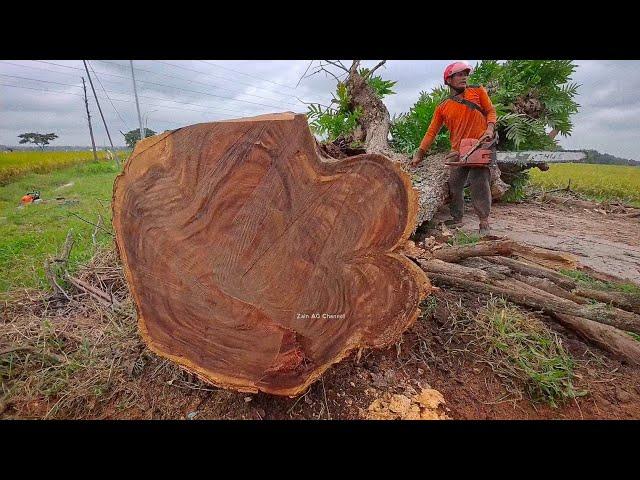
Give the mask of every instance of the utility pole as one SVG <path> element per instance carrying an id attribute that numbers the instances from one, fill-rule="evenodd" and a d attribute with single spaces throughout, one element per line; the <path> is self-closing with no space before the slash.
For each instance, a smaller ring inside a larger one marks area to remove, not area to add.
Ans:
<path id="1" fill-rule="evenodd" d="M 86 85 L 84 77 L 82 77 L 84 94 L 84 99 L 87 116 L 90 133 L 92 144 L 94 159 L 97 163 L 98 160 L 92 128 L 91 119 L 88 106 L 88 102 L 86 89 Z"/>
<path id="2" fill-rule="evenodd" d="M 115 159 L 118 168 L 120 168 L 120 163 L 112 141 L 105 119 L 99 103 L 99 101 L 89 72 L 85 59 L 83 62 L 94 96 L 104 126 L 112 149 Z"/>
<path id="3" fill-rule="evenodd" d="M 137 111 L 139 122 L 140 134 L 140 138 L 141 140 L 145 138 L 143 127 L 140 110 L 136 86 L 134 69 L 132 60 L 130 60 L 130 64 L 132 76 L 134 93 L 136 103 Z"/>

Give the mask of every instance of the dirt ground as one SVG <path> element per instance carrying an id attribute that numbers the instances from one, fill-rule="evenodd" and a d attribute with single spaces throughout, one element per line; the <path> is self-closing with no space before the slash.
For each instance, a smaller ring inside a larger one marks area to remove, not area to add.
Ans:
<path id="1" fill-rule="evenodd" d="M 518 204 L 494 204 L 492 215 L 492 235 L 506 237 L 535 246 L 566 251 L 578 256 L 580 263 L 602 272 L 640 283 L 640 218 L 611 213 L 594 204 L 595 208 L 589 209 L 554 203 L 539 203 L 525 202 Z M 477 218 L 468 207 L 464 219 L 462 231 L 473 232 L 478 228 Z M 448 218 L 446 212 L 440 212 L 437 218 Z"/>
<path id="2" fill-rule="evenodd" d="M 602 351 L 585 343 L 573 333 L 546 317 L 537 316 L 560 336 L 565 347 L 576 360 L 576 387 L 588 393 L 556 407 L 543 403 L 534 403 L 524 395 L 513 395 L 490 366 L 481 361 L 480 348 L 457 334 L 452 314 L 457 304 L 472 310 L 480 308 L 487 299 L 480 295 L 443 288 L 434 294 L 436 308 L 427 310 L 404 335 L 401 342 L 387 349 L 362 351 L 334 366 L 304 394 L 296 398 L 283 398 L 260 394 L 244 394 L 210 387 L 171 363 L 149 352 L 135 333 L 135 318 L 125 320 L 129 332 L 126 346 L 112 346 L 110 351 L 127 351 L 131 360 L 124 361 L 122 356 L 102 359 L 111 364 L 107 384 L 118 385 L 105 393 L 87 397 L 83 404 L 73 403 L 52 413 L 54 404 L 73 392 L 63 391 L 49 398 L 18 394 L 0 406 L 0 418 L 183 419 L 367 419 L 371 403 L 390 398 L 412 398 L 424 390 L 435 389 L 443 395 L 444 403 L 436 407 L 439 416 L 455 419 L 640 419 L 640 368 L 621 363 Z M 540 246 L 565 250 L 577 254 L 581 262 L 595 269 L 640 282 L 640 219 L 605 213 L 586 211 L 567 206 L 524 203 L 494 205 L 494 234 Z M 67 314 L 51 312 L 51 323 L 78 322 Z M 100 325 L 113 321 L 87 312 L 83 321 Z M 476 219 L 469 211 L 463 228 L 470 232 L 477 228 Z M 114 368 L 116 359 L 123 364 L 122 368 Z M 14 321 L 6 314 L 2 322 Z M 93 336 L 103 338 L 104 332 Z"/>

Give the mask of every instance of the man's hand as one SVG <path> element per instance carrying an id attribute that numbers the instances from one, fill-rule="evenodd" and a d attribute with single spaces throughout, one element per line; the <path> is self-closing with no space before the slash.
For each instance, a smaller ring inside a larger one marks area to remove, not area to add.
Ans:
<path id="1" fill-rule="evenodd" d="M 459 160 L 460 155 L 458 151 L 452 150 L 445 155 L 445 162 L 454 162 Z"/>
<path id="2" fill-rule="evenodd" d="M 418 149 L 415 153 L 411 162 L 410 161 L 410 166 L 415 168 L 416 167 L 421 163 L 425 154 L 424 150 Z"/>
<path id="3" fill-rule="evenodd" d="M 489 123 L 486 130 L 479 140 L 482 143 L 490 141 L 494 138 L 494 125 L 493 123 Z"/>

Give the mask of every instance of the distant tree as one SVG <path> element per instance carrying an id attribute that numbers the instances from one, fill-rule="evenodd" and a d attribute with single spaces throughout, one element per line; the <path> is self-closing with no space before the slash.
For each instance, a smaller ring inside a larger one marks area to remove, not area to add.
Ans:
<path id="1" fill-rule="evenodd" d="M 126 133 L 120 132 L 124 137 L 126 143 L 129 148 L 134 148 L 136 143 L 140 140 L 140 129 L 134 129 Z M 145 138 L 151 136 L 156 135 L 156 132 L 150 129 L 145 128 Z"/>
<path id="2" fill-rule="evenodd" d="M 640 162 L 633 160 L 614 156 L 610 154 L 597 152 L 599 151 L 588 149 L 590 150 L 585 150 L 586 156 L 584 163 L 607 164 L 639 166 Z"/>
<path id="3" fill-rule="evenodd" d="M 22 139 L 19 142 L 20 144 L 31 143 L 38 145 L 42 149 L 52 141 L 59 137 L 54 133 L 40 134 L 42 133 L 24 133 L 17 136 Z"/>

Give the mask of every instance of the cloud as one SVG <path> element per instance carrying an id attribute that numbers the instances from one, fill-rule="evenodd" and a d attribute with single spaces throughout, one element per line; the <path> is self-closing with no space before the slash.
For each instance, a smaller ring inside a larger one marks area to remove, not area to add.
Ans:
<path id="1" fill-rule="evenodd" d="M 320 73 L 301 80 L 311 60 L 241 60 L 237 61 L 219 60 L 167 60 L 163 61 L 134 61 L 142 117 L 148 127 L 160 131 L 190 124 L 281 111 L 305 112 L 308 106 L 301 102 L 329 104 L 336 84 L 333 77 Z M 61 136 L 53 145 L 86 145 L 90 143 L 82 95 L 81 77 L 86 75 L 81 60 L 0 61 L 0 144 L 17 144 L 17 135 L 26 131 L 53 131 Z M 573 80 L 580 84 L 578 99 L 582 109 L 574 118 L 574 134 L 559 141 L 565 148 L 591 148 L 623 157 L 640 159 L 640 146 L 636 140 L 640 123 L 640 61 L 578 61 Z M 117 144 L 125 145 L 119 132 L 138 127 L 138 120 L 132 88 L 129 60 L 91 60 L 90 64 L 98 75 L 94 82 L 107 123 Z M 442 72 L 450 60 L 390 60 L 378 71 L 386 78 L 397 81 L 394 94 L 384 99 L 392 116 L 405 112 L 413 105 L 421 91 L 428 91 L 442 82 Z M 108 143 L 90 88 L 87 83 L 92 121 L 97 143 L 104 146 Z M 366 60 L 362 66 L 373 67 L 380 60 Z M 467 60 L 473 65 L 477 60 Z"/>

